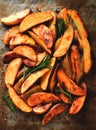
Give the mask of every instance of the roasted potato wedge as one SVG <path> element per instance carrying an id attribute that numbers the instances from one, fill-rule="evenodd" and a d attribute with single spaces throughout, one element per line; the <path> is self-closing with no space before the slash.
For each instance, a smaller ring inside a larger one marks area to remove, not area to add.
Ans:
<path id="1" fill-rule="evenodd" d="M 72 69 L 71 60 L 69 53 L 67 53 L 63 59 L 61 64 L 62 66 L 62 68 L 68 77 L 69 76 L 71 79 L 73 77 L 73 73 Z"/>
<path id="2" fill-rule="evenodd" d="M 49 104 L 42 105 L 38 105 L 35 107 L 33 107 L 33 112 L 40 115 L 41 114 L 45 113 L 50 107 L 52 104 L 53 103 L 49 103 Z"/>
<path id="3" fill-rule="evenodd" d="M 23 59 L 23 63 L 27 66 L 28 66 L 32 67 L 36 65 L 36 62 L 35 62 L 31 60 L 26 58 L 27 59 Z"/>
<path id="4" fill-rule="evenodd" d="M 60 84 L 64 83 L 65 86 L 67 91 L 70 92 L 75 95 L 80 95 L 78 96 L 83 95 L 85 94 L 85 91 L 74 82 L 72 81 L 74 80 L 70 80 L 72 79 L 68 77 L 62 69 L 59 69 L 57 72 L 58 82 L 59 80 Z"/>
<path id="5" fill-rule="evenodd" d="M 51 120 L 57 115 L 58 115 L 64 111 L 68 108 L 67 105 L 63 104 L 64 103 L 60 103 L 55 105 L 50 109 L 50 111 L 45 114 L 43 120 L 42 121 L 42 125 L 45 125 L 46 124 Z"/>
<path id="6" fill-rule="evenodd" d="M 51 93 L 43 92 L 38 92 L 33 94 L 28 98 L 27 102 L 29 106 L 33 107 L 38 105 L 42 103 L 48 103 L 59 102 L 60 100 L 58 97 Z"/>
<path id="7" fill-rule="evenodd" d="M 9 44 L 11 38 L 15 36 L 15 35 L 19 33 L 19 26 L 17 25 L 18 26 L 14 26 L 9 29 L 4 35 L 3 40 L 4 44 L 7 45 Z"/>
<path id="8" fill-rule="evenodd" d="M 83 47 L 83 53 L 84 67 L 84 71 L 86 75 L 90 70 L 92 66 L 92 61 L 91 48 L 90 44 L 87 38 L 82 36 L 83 38 L 82 37 Z"/>
<path id="9" fill-rule="evenodd" d="M 5 83 L 8 88 L 10 86 L 8 85 L 13 86 L 15 79 L 19 69 L 20 69 L 20 68 L 22 64 L 22 59 L 21 58 L 17 58 L 13 60 L 9 63 L 9 64 L 6 70 L 5 77 Z"/>
<path id="10" fill-rule="evenodd" d="M 39 92 L 41 92 L 41 88 L 40 85 L 33 85 L 32 88 L 31 88 L 26 92 L 22 94 L 21 93 L 21 98 L 25 101 L 27 101 L 28 97 L 34 93 Z"/>
<path id="11" fill-rule="evenodd" d="M 81 38 L 82 36 L 82 35 L 86 37 L 87 39 L 88 35 L 87 32 L 81 19 L 77 12 L 74 10 L 68 10 L 68 15 L 70 16 L 74 23 L 77 28 L 78 31 L 80 35 Z"/>
<path id="12" fill-rule="evenodd" d="M 20 97 L 21 96 L 18 96 L 14 89 L 11 87 L 9 87 L 8 90 L 9 95 L 13 102 L 16 106 L 16 107 L 20 109 L 21 111 L 25 112 L 29 113 L 27 112 L 32 112 L 32 108 L 25 103 Z"/>
<path id="13" fill-rule="evenodd" d="M 10 51 L 6 53 L 3 57 L 3 59 L 2 59 L 4 64 L 6 64 L 10 63 L 13 59 L 18 58 L 19 58 L 19 55 L 18 55 L 12 51 Z"/>
<path id="14" fill-rule="evenodd" d="M 32 37 L 37 43 L 39 45 L 46 51 L 50 54 L 51 54 L 51 50 L 47 48 L 47 47 L 41 38 L 40 38 L 35 34 L 31 31 L 29 31 L 27 32 L 31 35 L 29 36 L 33 36 Z"/>
<path id="15" fill-rule="evenodd" d="M 84 68 L 83 59 L 81 55 L 80 57 L 80 53 L 78 49 L 75 45 L 72 45 L 71 50 L 71 61 L 73 73 L 72 79 L 78 83 L 79 83 L 80 79 L 83 77 L 84 73 Z"/>
<path id="16" fill-rule="evenodd" d="M 15 25 L 21 22 L 24 17 L 25 17 L 30 13 L 30 9 L 26 9 L 26 10 L 19 12 L 15 13 L 17 14 L 10 15 L 7 17 L 1 18 L 1 22 L 7 25 Z"/>
<path id="17" fill-rule="evenodd" d="M 52 19 L 53 18 L 51 14 L 47 12 L 35 12 L 37 13 L 33 13 L 29 15 L 25 18 L 23 20 L 20 25 L 20 32 L 23 32 L 29 29 L 38 24 L 43 23 Z"/>
<path id="18" fill-rule="evenodd" d="M 29 75 L 29 76 L 24 82 L 21 87 L 21 93 L 23 93 L 27 90 L 40 78 L 51 69 L 46 68 L 41 70 L 40 70 L 33 73 Z"/>
<path id="19" fill-rule="evenodd" d="M 81 96 L 75 98 L 69 110 L 69 114 L 75 114 L 79 112 L 84 104 L 86 98 L 87 92 L 87 88 L 85 83 L 82 83 L 82 86 L 85 92 L 85 95 Z"/>
<path id="20" fill-rule="evenodd" d="M 36 54 L 33 48 L 26 46 L 17 46 L 17 47 L 13 49 L 13 51 L 14 53 L 23 57 L 25 57 L 35 62 L 36 62 Z"/>
<path id="21" fill-rule="evenodd" d="M 73 28 L 69 23 L 67 30 L 65 31 L 60 44 L 56 50 L 55 51 L 53 55 L 55 57 L 60 57 L 66 54 L 72 42 L 73 36 Z"/>
<path id="22" fill-rule="evenodd" d="M 28 45 L 33 47 L 35 44 L 35 42 L 33 38 L 28 36 L 29 35 L 23 34 L 19 34 L 21 33 L 17 34 L 13 37 L 11 38 L 10 43 L 9 42 L 10 48 L 11 50 L 15 48 L 16 46 L 21 45 Z"/>
<path id="23" fill-rule="evenodd" d="M 48 49 L 52 48 L 53 44 L 53 38 L 51 30 L 45 25 L 43 24 L 39 24 L 41 25 L 38 25 L 32 28 L 32 30 L 38 37 L 42 39 L 44 43 L 47 47 L 48 48 L 50 48 Z"/>
<path id="24" fill-rule="evenodd" d="M 53 66 L 54 67 L 56 59 L 54 56 L 52 59 L 51 57 L 50 66 L 52 67 L 46 74 L 42 76 L 41 81 L 41 86 L 42 90 L 47 90 L 48 85 L 50 76 L 52 71 Z"/>

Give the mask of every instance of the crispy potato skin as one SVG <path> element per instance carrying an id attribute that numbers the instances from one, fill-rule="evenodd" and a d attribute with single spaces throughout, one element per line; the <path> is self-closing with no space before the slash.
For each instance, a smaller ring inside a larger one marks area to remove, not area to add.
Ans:
<path id="1" fill-rule="evenodd" d="M 35 62 L 36 62 L 36 54 L 33 48 L 32 48 L 28 46 L 17 46 L 17 47 L 13 49 L 13 51 L 14 53 L 23 57 L 25 57 Z"/>
<path id="2" fill-rule="evenodd" d="M 8 66 L 6 70 L 5 77 L 5 83 L 8 88 L 9 84 L 11 86 L 13 86 L 15 79 L 19 69 L 20 69 L 20 68 L 22 64 L 22 59 L 21 58 L 17 58 L 13 60 L 12 60 Z"/>
<path id="3" fill-rule="evenodd" d="M 87 92 L 87 88 L 85 83 L 82 83 L 82 86 L 85 92 L 85 95 L 81 96 L 75 98 L 69 110 L 69 114 L 75 114 L 79 112 L 83 106 L 86 98 Z"/>
<path id="4" fill-rule="evenodd" d="M 72 80 L 66 75 L 62 69 L 59 69 L 57 72 L 58 82 L 59 80 L 60 84 L 64 83 L 65 86 L 67 91 L 70 92 L 75 95 L 84 95 L 85 93 L 85 91 L 74 82 L 72 81 L 74 80 Z"/>
<path id="5" fill-rule="evenodd" d="M 29 106 L 33 107 L 38 105 L 42 103 L 46 103 L 59 102 L 60 100 L 58 97 L 51 93 L 42 92 L 38 92 L 33 94 L 28 98 L 27 102 Z"/>
<path id="6" fill-rule="evenodd" d="M 57 115 L 61 113 L 67 109 L 67 105 L 60 103 L 55 105 L 50 109 L 50 111 L 49 112 L 45 114 L 43 120 L 42 121 L 42 125 L 45 125 L 46 124 L 51 120 Z"/>
<path id="7" fill-rule="evenodd" d="M 26 112 L 32 112 L 32 108 L 29 106 L 20 98 L 12 87 L 9 87 L 8 90 L 9 95 L 13 102 L 21 111 Z"/>
<path id="8" fill-rule="evenodd" d="M 52 19 L 53 18 L 51 14 L 47 12 L 35 12 L 37 13 L 30 14 L 26 17 L 24 18 L 20 25 L 20 32 L 23 32 L 27 30 L 32 27 L 41 23 L 43 23 Z"/>
<path id="9" fill-rule="evenodd" d="M 15 14 L 7 16 L 9 17 L 1 18 L 1 22 L 5 24 L 6 25 L 15 25 L 21 22 L 23 18 L 27 16 L 30 12 L 30 9 L 26 9 L 26 10 L 19 12 L 18 12 Z"/>

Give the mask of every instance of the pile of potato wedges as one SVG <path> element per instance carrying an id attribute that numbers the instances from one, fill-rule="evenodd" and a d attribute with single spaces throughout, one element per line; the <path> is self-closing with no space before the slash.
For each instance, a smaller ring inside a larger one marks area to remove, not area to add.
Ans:
<path id="1" fill-rule="evenodd" d="M 57 115 L 65 111 L 69 114 L 75 114 L 79 112 L 82 108 L 84 104 L 86 98 L 87 92 L 87 87 L 83 80 L 84 75 L 88 74 L 88 73 L 92 67 L 92 59 L 91 48 L 90 44 L 88 40 L 88 35 L 83 23 L 77 11 L 65 8 L 63 8 L 58 14 L 50 10 L 43 12 L 33 12 L 29 9 L 11 15 L 7 17 L 1 18 L 1 22 L 7 26 L 8 26 L 8 29 L 4 35 L 3 40 L 4 44 L 9 47 L 9 51 L 4 55 L 3 59 L 3 63 L 8 65 L 5 72 L 5 83 L 8 90 L 8 94 L 12 101 L 16 106 L 18 108 L 22 111 L 27 113 L 28 112 L 32 112 L 40 115 L 43 114 L 42 125 L 46 124 Z M 43 68 L 37 70 L 32 73 L 28 72 L 24 78 L 24 74 L 30 67 L 30 71 L 34 68 L 39 68 L 40 64 L 44 62 L 44 58 L 50 55 L 50 62 Z M 58 19 L 63 20 L 65 28 L 59 38 L 57 35 L 56 23 Z"/>

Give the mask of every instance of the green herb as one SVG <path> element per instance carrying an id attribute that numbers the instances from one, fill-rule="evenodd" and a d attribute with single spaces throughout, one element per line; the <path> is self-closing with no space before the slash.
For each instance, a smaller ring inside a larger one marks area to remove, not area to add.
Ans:
<path id="1" fill-rule="evenodd" d="M 23 74 L 24 78 L 25 79 L 27 75 L 27 74 L 32 73 L 38 70 L 45 68 L 51 68 L 53 67 L 49 65 L 49 64 L 51 60 L 51 59 L 50 55 L 46 55 L 48 56 L 45 56 L 39 65 L 32 67 L 28 67 L 27 70 L 25 70 Z"/>
<path id="2" fill-rule="evenodd" d="M 65 24 L 63 19 L 57 19 L 56 22 L 56 33 L 57 37 L 56 35 L 57 39 L 64 33 L 65 29 Z"/>
<path id="3" fill-rule="evenodd" d="M 8 96 L 9 95 L 4 94 L 2 97 L 2 98 L 6 103 L 12 112 L 16 112 L 16 108 Z"/>

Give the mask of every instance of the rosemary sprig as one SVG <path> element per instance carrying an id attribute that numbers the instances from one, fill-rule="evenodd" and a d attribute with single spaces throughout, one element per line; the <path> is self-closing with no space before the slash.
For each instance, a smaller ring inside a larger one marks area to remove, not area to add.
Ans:
<path id="1" fill-rule="evenodd" d="M 9 97 L 7 96 L 9 95 L 4 94 L 2 97 L 2 98 L 6 103 L 12 112 L 16 112 L 16 108 Z"/>
<path id="2" fill-rule="evenodd" d="M 48 56 L 45 56 L 39 65 L 31 67 L 28 67 L 27 70 L 25 70 L 23 74 L 24 80 L 26 78 L 27 74 L 29 74 L 30 72 L 30 74 L 38 70 L 45 68 L 51 68 L 53 67 L 49 65 L 49 64 L 51 60 L 51 56 L 50 55 L 46 55 Z"/>
<path id="3" fill-rule="evenodd" d="M 65 24 L 63 19 L 57 19 L 56 22 L 56 26 L 55 24 L 56 30 L 56 34 L 57 36 L 56 35 L 57 39 L 64 33 L 65 29 Z"/>

